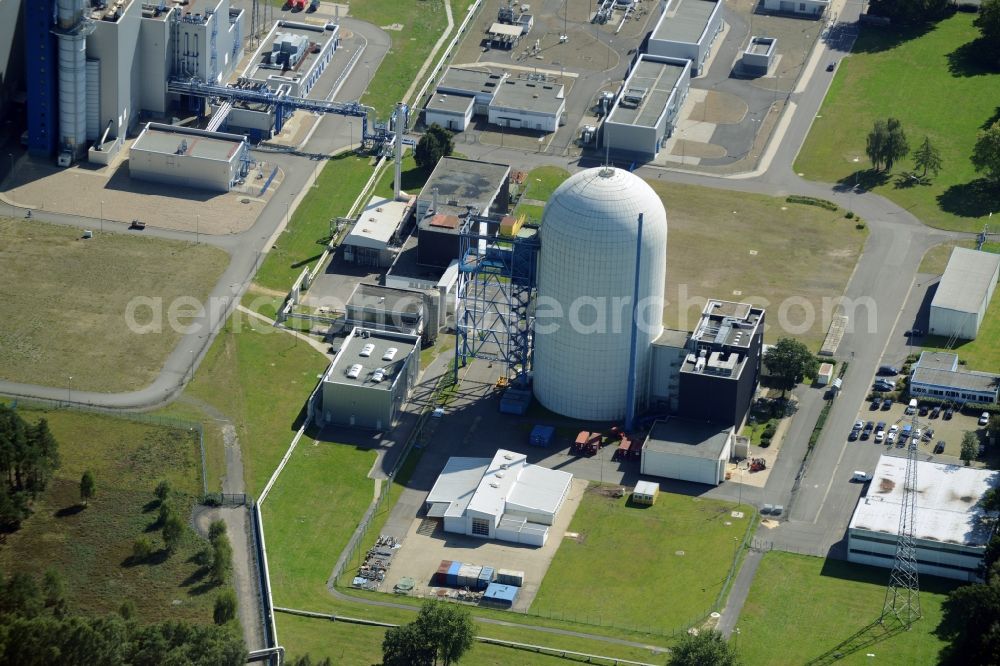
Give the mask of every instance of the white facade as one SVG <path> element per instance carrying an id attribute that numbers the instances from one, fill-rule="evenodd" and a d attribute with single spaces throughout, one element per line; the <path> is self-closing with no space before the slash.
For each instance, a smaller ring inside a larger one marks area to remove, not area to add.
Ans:
<path id="1" fill-rule="evenodd" d="M 921 461 L 917 461 L 916 511 L 913 529 L 915 541 L 918 573 L 968 581 L 982 580 L 981 566 L 987 543 L 996 529 L 997 515 L 983 512 L 978 502 L 986 490 L 1000 481 L 1000 472 Z M 888 568 L 893 566 L 903 494 L 906 458 L 882 455 L 865 495 L 861 497 L 848 528 L 848 561 Z"/>
<path id="2" fill-rule="evenodd" d="M 537 546 L 545 545 L 549 529 L 568 494 L 572 480 L 572 474 L 527 464 L 525 455 L 499 449 L 493 459 L 458 457 L 451 457 L 425 500 L 428 517 L 442 517 L 445 531 L 489 539 L 496 539 Z"/>
<path id="3" fill-rule="evenodd" d="M 952 253 L 944 273 L 939 283 L 930 307 L 929 333 L 943 337 L 971 340 L 976 338 L 1000 275 L 1000 255 L 959 247 L 955 247 Z"/>
<path id="4" fill-rule="evenodd" d="M 667 216 L 661 200 L 648 184 L 630 172 L 610 167 L 589 169 L 573 175 L 554 192 L 544 209 L 538 270 L 538 303 L 535 314 L 534 393 L 541 404 L 556 413 L 573 418 L 596 420 L 622 419 L 626 412 L 632 320 L 632 298 L 639 267 L 639 305 L 635 396 L 638 406 L 647 404 L 652 357 L 651 342 L 662 333 L 662 312 L 666 270 Z M 638 219 L 642 213 L 641 266 L 637 267 Z"/>
<path id="5" fill-rule="evenodd" d="M 642 448 L 640 472 L 645 475 L 711 485 L 719 485 L 725 479 L 725 466 L 731 455 L 733 428 L 716 427 L 700 422 L 690 422 L 677 419 L 670 419 L 666 421 L 656 421 Z"/>
<path id="6" fill-rule="evenodd" d="M 514 129 L 525 129 L 550 133 L 557 131 L 561 117 L 565 110 L 564 87 L 560 84 L 543 81 L 516 79 L 508 77 L 499 86 L 496 94 L 488 109 L 488 123 Z"/>
<path id="7" fill-rule="evenodd" d="M 148 122 L 146 127 L 132 145 L 129 155 L 129 174 L 132 178 L 165 184 L 226 192 L 242 177 L 248 150 L 245 136 L 219 133 Z"/>
<path id="8" fill-rule="evenodd" d="M 320 77 L 331 60 L 339 42 L 339 24 L 316 25 L 291 21 L 277 21 L 254 54 L 243 73 L 243 77 L 267 84 L 269 88 L 276 91 L 283 86 L 290 96 L 306 97 Z M 289 37 L 308 40 L 309 47 L 302 57 L 302 62 L 291 68 L 287 68 L 273 57 L 273 50 L 280 41 Z"/>
<path id="9" fill-rule="evenodd" d="M 412 205 L 407 201 L 394 201 L 384 197 L 376 196 L 371 198 L 342 242 L 345 261 L 355 264 L 385 268 L 390 266 L 398 253 L 400 248 L 399 232 L 404 222 L 410 215 Z"/>
<path id="10" fill-rule="evenodd" d="M 691 60 L 692 65 L 692 76 L 700 75 L 711 52 L 713 44 L 723 28 L 721 8 L 723 3 L 718 0 L 665 0 L 662 4 L 662 14 L 650 35 L 647 44 L 647 51 L 650 55 Z"/>
<path id="11" fill-rule="evenodd" d="M 763 9 L 770 11 L 800 15 L 804 17 L 813 18 L 818 18 L 824 14 L 830 5 L 830 0 L 763 0 Z"/>
<path id="12" fill-rule="evenodd" d="M 462 95 L 449 95 L 445 93 L 435 93 L 425 107 L 425 123 L 428 127 L 435 124 L 451 131 L 458 132 L 464 131 L 472 120 L 475 103 L 475 98 Z"/>

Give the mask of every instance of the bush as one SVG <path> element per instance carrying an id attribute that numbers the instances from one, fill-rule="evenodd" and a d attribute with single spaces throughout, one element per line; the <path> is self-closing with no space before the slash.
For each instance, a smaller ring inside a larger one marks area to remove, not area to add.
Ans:
<path id="1" fill-rule="evenodd" d="M 227 531 L 225 522 L 221 520 L 215 520 L 210 524 L 208 540 L 213 543 L 221 536 L 227 534 Z"/>
<path id="2" fill-rule="evenodd" d="M 173 515 L 173 508 L 170 503 L 166 502 L 162 502 L 159 507 L 158 516 L 158 521 L 161 526 L 165 524 L 169 518 Z"/>
<path id="3" fill-rule="evenodd" d="M 853 219 L 855 215 L 853 211 L 847 211 L 845 215 L 846 218 L 849 219 Z"/>
<path id="4" fill-rule="evenodd" d="M 147 536 L 140 536 L 133 542 L 132 557 L 137 561 L 143 561 L 150 557 L 154 550 L 153 544 Z"/>
<path id="5" fill-rule="evenodd" d="M 214 622 L 218 625 L 222 625 L 232 620 L 236 617 L 236 610 L 237 604 L 235 596 L 232 590 L 228 589 L 221 592 L 216 599 L 214 609 L 213 616 Z"/>
<path id="6" fill-rule="evenodd" d="M 862 221 L 861 222 L 859 217 L 859 222 L 854 226 L 858 230 L 862 230 L 866 228 L 866 224 Z"/>
<path id="7" fill-rule="evenodd" d="M 786 202 L 815 206 L 832 211 L 836 211 L 840 209 L 836 204 L 827 200 L 812 197 L 797 195 L 790 195 L 786 197 Z"/>
<path id="8" fill-rule="evenodd" d="M 203 496 L 200 503 L 205 506 L 214 507 L 221 506 L 221 494 L 217 493 L 210 493 Z"/>
<path id="9" fill-rule="evenodd" d="M 159 499 L 161 503 L 165 502 L 169 495 L 171 488 L 169 482 L 166 480 L 161 480 L 157 485 L 154 491 L 155 496 Z"/>

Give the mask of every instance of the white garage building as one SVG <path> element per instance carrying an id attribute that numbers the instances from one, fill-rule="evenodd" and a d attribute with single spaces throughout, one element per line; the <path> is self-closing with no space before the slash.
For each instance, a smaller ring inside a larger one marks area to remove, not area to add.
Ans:
<path id="1" fill-rule="evenodd" d="M 524 129 L 551 133 L 557 130 L 565 108 L 564 85 L 546 80 L 535 80 L 507 77 L 497 88 L 497 92 L 488 110 L 488 123 L 514 129 Z"/>
<path id="2" fill-rule="evenodd" d="M 996 529 L 997 515 L 984 512 L 978 502 L 987 490 L 1000 484 L 1000 472 L 946 464 L 918 461 L 914 530 L 916 557 L 919 573 L 967 581 L 981 580 L 980 568 L 987 544 Z M 888 568 L 893 567 L 903 493 L 906 458 L 881 456 L 866 494 L 861 497 L 848 528 L 848 561 Z"/>
<path id="3" fill-rule="evenodd" d="M 929 333 L 944 337 L 971 340 L 976 338 L 1000 274 L 1000 254 L 989 253 L 955 246 L 930 306 Z"/>
<path id="4" fill-rule="evenodd" d="M 692 76 L 699 76 L 709 56 L 715 40 L 723 28 L 722 15 L 722 3 L 718 0 L 671 0 L 663 3 L 663 13 L 648 38 L 647 51 L 650 55 L 692 60 Z"/>
<path id="5" fill-rule="evenodd" d="M 775 12 L 798 15 L 805 18 L 818 18 L 824 14 L 831 4 L 831 0 L 763 0 L 762 4 L 764 10 Z"/>
<path id="6" fill-rule="evenodd" d="M 129 174 L 131 178 L 173 185 L 224 192 L 228 192 L 235 183 L 246 175 L 250 162 L 249 150 L 245 136 L 155 123 L 148 123 L 131 147 L 129 157 Z"/>
<path id="7" fill-rule="evenodd" d="M 569 473 L 528 464 L 523 454 L 499 449 L 491 460 L 486 458 L 454 457 L 449 459 L 425 501 L 427 517 L 444 519 L 444 531 L 489 539 L 495 539 L 537 546 L 544 545 L 548 537 L 549 529 L 568 494 L 572 479 Z"/>
<path id="8" fill-rule="evenodd" d="M 641 474 L 646 475 L 713 485 L 717 485 L 724 480 L 726 463 L 732 453 L 733 427 L 723 427 L 704 422 L 671 418 L 655 422 L 644 443 L 641 455 Z"/>

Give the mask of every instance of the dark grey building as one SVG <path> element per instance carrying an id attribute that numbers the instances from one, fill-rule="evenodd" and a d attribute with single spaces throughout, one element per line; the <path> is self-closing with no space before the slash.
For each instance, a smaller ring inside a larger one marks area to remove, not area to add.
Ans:
<path id="1" fill-rule="evenodd" d="M 415 335 L 378 331 L 356 327 L 347 337 L 323 378 L 321 422 L 384 431 L 393 428 L 398 421 L 402 407 L 416 382 L 419 371 L 419 338 Z"/>
<path id="2" fill-rule="evenodd" d="M 385 331 L 402 333 L 421 336 L 426 342 L 433 342 L 437 335 L 441 295 L 436 291 L 403 288 L 361 283 L 356 286 L 346 305 L 346 317 L 348 326 L 357 326 Z"/>
<path id="3" fill-rule="evenodd" d="M 704 309 L 700 321 L 687 343 L 687 354 L 679 369 L 678 386 L 678 413 L 685 418 L 740 428 L 746 418 L 758 381 L 761 367 L 765 313 L 764 309 L 749 304 L 715 300 L 709 300 Z"/>

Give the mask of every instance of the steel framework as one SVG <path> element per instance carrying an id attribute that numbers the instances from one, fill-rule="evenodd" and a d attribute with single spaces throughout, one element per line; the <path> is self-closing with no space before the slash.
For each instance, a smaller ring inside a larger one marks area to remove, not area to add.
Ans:
<path id="1" fill-rule="evenodd" d="M 895 559 L 887 589 L 880 621 L 883 625 L 888 621 L 894 621 L 906 629 L 921 617 L 919 598 L 919 584 L 914 541 L 914 524 L 916 509 L 917 487 L 917 466 L 916 462 L 917 438 L 911 438 L 908 449 L 903 491 L 903 501 L 901 506 Z M 917 431 L 917 421 L 915 417 L 912 421 L 914 433 Z"/>
<path id="2" fill-rule="evenodd" d="M 460 246 L 456 312 L 456 351 L 454 365 L 455 376 L 471 357 L 502 362 L 507 366 L 507 376 L 523 383 L 531 367 L 532 327 L 530 312 L 536 284 L 538 251 L 540 246 L 537 234 L 505 238 L 499 235 L 499 220 L 470 214 L 460 227 L 459 242 Z"/>

